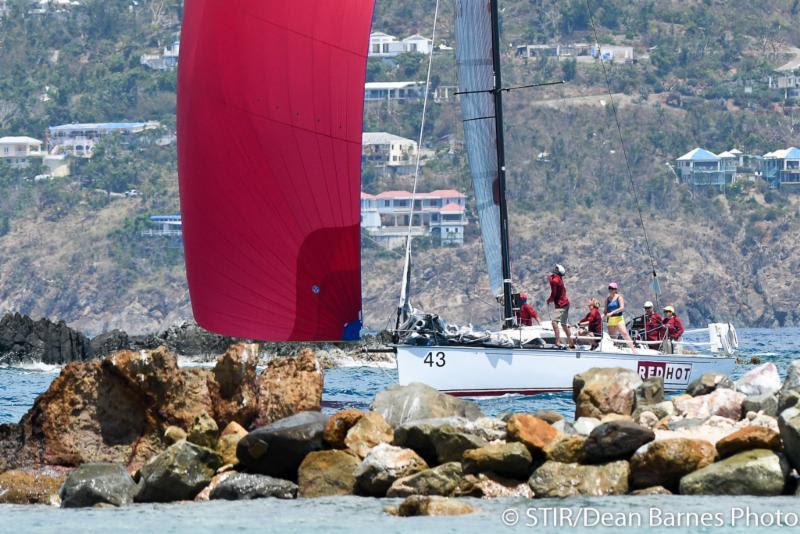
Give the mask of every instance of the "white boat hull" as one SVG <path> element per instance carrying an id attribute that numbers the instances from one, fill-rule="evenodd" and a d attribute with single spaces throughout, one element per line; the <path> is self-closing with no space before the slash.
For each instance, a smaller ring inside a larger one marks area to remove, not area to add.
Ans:
<path id="1" fill-rule="evenodd" d="M 397 349 L 398 380 L 401 385 L 417 382 L 425 383 L 441 391 L 460 396 L 495 396 L 512 393 L 525 394 L 571 391 L 573 376 L 595 367 L 621 367 L 637 372 L 643 379 L 652 376 L 663 376 L 665 389 L 669 391 L 684 390 L 691 381 L 708 372 L 731 374 L 735 364 L 735 358 L 726 356 L 696 355 L 633 354 L 578 350 L 564 350 L 468 347 L 456 346 L 409 346 L 399 345 Z"/>

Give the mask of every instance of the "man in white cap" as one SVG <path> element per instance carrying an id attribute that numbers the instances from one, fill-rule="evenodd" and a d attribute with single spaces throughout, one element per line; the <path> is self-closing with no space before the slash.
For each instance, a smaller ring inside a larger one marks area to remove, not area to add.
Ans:
<path id="1" fill-rule="evenodd" d="M 645 339 L 648 341 L 659 341 L 661 338 L 661 332 L 663 329 L 663 319 L 654 309 L 653 303 L 650 301 L 646 301 L 643 306 L 644 310 L 644 315 L 643 319 L 645 331 Z"/>
<path id="2" fill-rule="evenodd" d="M 559 326 L 563 327 L 568 341 L 569 347 L 574 349 L 574 343 L 568 323 L 568 316 L 570 303 L 567 294 L 563 279 L 565 273 L 565 269 L 561 264 L 556 264 L 549 278 L 551 293 L 547 300 L 548 306 L 551 302 L 554 306 L 554 311 L 552 314 L 552 326 L 554 331 L 556 348 L 560 349 L 565 348 L 560 342 L 560 331 Z"/>

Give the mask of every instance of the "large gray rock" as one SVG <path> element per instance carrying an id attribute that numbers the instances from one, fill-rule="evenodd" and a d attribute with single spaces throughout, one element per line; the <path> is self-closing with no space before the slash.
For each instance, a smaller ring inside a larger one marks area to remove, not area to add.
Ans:
<path id="1" fill-rule="evenodd" d="M 800 469 L 800 409 L 793 407 L 783 411 L 778 418 L 778 423 L 781 439 L 783 443 L 784 451 L 791 465 L 796 469 Z"/>
<path id="2" fill-rule="evenodd" d="M 781 380 L 776 366 L 770 362 L 752 369 L 743 375 L 740 379 L 735 382 L 735 389 L 740 392 L 748 396 L 757 395 L 761 395 L 777 393 L 782 388 Z"/>
<path id="3" fill-rule="evenodd" d="M 136 502 L 169 502 L 193 499 L 205 486 L 209 484 L 216 471 L 222 464 L 222 457 L 216 452 L 186 441 L 179 441 L 160 454 L 153 458 L 141 468 L 140 473 L 142 487 L 135 498 Z"/>
<path id="4" fill-rule="evenodd" d="M 62 508 L 92 507 L 98 504 L 106 504 L 116 506 L 132 504 L 139 489 L 123 465 L 106 463 L 96 463 L 94 464 L 84 464 L 71 472 L 59 492 Z"/>
<path id="5" fill-rule="evenodd" d="M 406 386 L 394 385 L 376 395 L 370 407 L 371 410 L 381 413 L 387 422 L 395 427 L 404 423 L 415 420 L 459 416 L 473 421 L 484 415 L 476 403 L 441 393 L 432 387 L 419 383 L 413 383 Z"/>
<path id="6" fill-rule="evenodd" d="M 449 462 L 460 462 L 465 451 L 482 447 L 488 444 L 486 440 L 474 435 L 459 431 L 448 425 L 444 425 L 434 429 L 431 434 L 431 438 L 436 452 L 436 464 L 443 464 Z"/>
<path id="7" fill-rule="evenodd" d="M 540 498 L 555 497 L 623 495 L 628 492 L 628 480 L 630 473 L 630 467 L 627 461 L 618 461 L 602 465 L 585 466 L 574 463 L 568 464 L 548 461 L 534 471 L 529 480 L 529 484 L 535 495 Z"/>
<path id="8" fill-rule="evenodd" d="M 308 453 L 322 449 L 323 445 L 323 434 L 327 417 L 319 412 L 301 412 L 295 415 L 276 421 L 266 426 L 254 430 L 238 442 L 236 455 L 240 463 L 250 471 L 291 480 L 297 480 L 297 471 L 302 461 Z"/>
<path id="9" fill-rule="evenodd" d="M 744 495 L 767 496 L 782 495 L 790 468 L 784 457 L 770 450 L 764 449 L 756 449 L 743 452 L 707 466 L 683 477 L 680 482 L 680 493 L 695 495 Z"/>
<path id="10" fill-rule="evenodd" d="M 383 497 L 392 484 L 398 479 L 412 475 L 429 468 L 426 462 L 411 449 L 406 449 L 386 444 L 380 444 L 373 448 L 357 469 L 355 475 L 358 493 L 368 496 Z"/>
<path id="11" fill-rule="evenodd" d="M 486 442 L 500 440 L 505 440 L 507 436 L 506 423 L 499 419 L 484 417 L 471 421 L 463 417 L 444 417 L 411 421 L 401 424 L 395 428 L 393 444 L 402 447 L 411 448 L 426 460 L 429 465 L 440 463 L 437 451 L 437 444 L 433 438 L 434 434 L 441 438 L 452 432 L 470 436 Z M 454 461 L 460 461 L 460 457 L 452 459 Z M 440 433 L 439 429 L 447 429 Z"/>
<path id="12" fill-rule="evenodd" d="M 794 360 L 789 365 L 787 369 L 787 374 L 782 386 L 778 394 L 778 412 L 781 413 L 787 408 L 795 406 L 800 399 L 800 360 Z"/>
<path id="13" fill-rule="evenodd" d="M 628 458 L 641 446 L 655 439 L 655 433 L 650 429 L 630 421 L 619 420 L 604 423 L 593 429 L 584 444 L 585 462 L 590 463 L 604 463 L 609 461 Z"/>
<path id="14" fill-rule="evenodd" d="M 271 497 L 282 499 L 295 499 L 298 492 L 298 486 L 290 481 L 257 474 L 238 473 L 223 479 L 210 493 L 210 500 L 248 500 Z"/>
<path id="15" fill-rule="evenodd" d="M 70 328 L 62 321 L 56 323 L 46 319 L 42 319 L 35 321 L 30 317 L 16 313 L 8 313 L 0 321 L 0 365 L 8 365 L 26 361 L 35 362 L 41 362 L 54 365 L 61 365 L 74 361 L 83 361 L 93 357 L 91 344 L 88 338 L 81 333 Z"/>
<path id="16" fill-rule="evenodd" d="M 764 394 L 762 395 L 755 395 L 747 397 L 742 404 L 742 409 L 744 414 L 751 412 L 762 412 L 766 415 L 776 417 L 778 413 L 778 398 L 776 394 Z"/>
<path id="17" fill-rule="evenodd" d="M 694 397 L 708 394 L 718 389 L 734 389 L 734 383 L 729 379 L 727 375 L 720 373 L 705 373 L 700 377 L 691 382 L 687 388 L 686 393 Z"/>
<path id="18" fill-rule="evenodd" d="M 654 376 L 646 379 L 643 382 L 636 390 L 636 399 L 637 405 L 654 404 L 664 401 L 664 382 L 663 377 L 658 377 Z"/>
<path id="19" fill-rule="evenodd" d="M 430 495 L 451 496 L 457 492 L 463 474 L 461 464 L 457 462 L 449 462 L 433 468 L 429 469 L 395 480 L 386 493 L 386 497 L 406 497 L 412 495 Z"/>

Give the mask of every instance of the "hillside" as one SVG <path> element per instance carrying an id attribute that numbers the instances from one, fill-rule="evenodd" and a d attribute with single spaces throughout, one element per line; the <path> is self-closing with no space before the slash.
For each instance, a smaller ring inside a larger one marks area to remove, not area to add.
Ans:
<path id="1" fill-rule="evenodd" d="M 609 65 L 611 85 L 664 292 L 664 298 L 695 326 L 711 319 L 730 319 L 741 325 L 800 325 L 800 281 L 800 196 L 770 189 L 764 181 L 746 182 L 723 191 L 700 191 L 678 184 L 667 163 L 698 145 L 717 152 L 735 147 L 756 154 L 800 144 L 797 112 L 766 84 L 772 69 L 793 59 L 799 52 L 798 2 L 751 4 L 743 1 L 635 2 L 591 2 L 600 43 L 632 46 L 644 58 L 635 64 Z M 565 85 L 510 92 L 505 100 L 514 279 L 533 295 L 538 309 L 546 296 L 543 279 L 554 261 L 567 264 L 569 293 L 576 304 L 602 293 L 610 278 L 619 281 L 632 306 L 649 297 L 649 266 L 602 71 L 597 63 L 514 57 L 514 48 L 522 44 L 595 41 L 584 0 L 503 0 L 504 75 L 508 86 L 564 79 Z M 178 211 L 175 145 L 160 146 L 146 139 L 133 145 L 110 139 L 90 161 L 75 161 L 71 178 L 41 182 L 26 180 L 37 173 L 0 168 L 0 308 L 62 320 L 91 334 L 118 327 L 132 333 L 154 332 L 190 315 L 181 250 L 167 240 L 142 237 L 149 216 Z M 171 43 L 179 29 L 180 1 L 90 0 L 67 11 L 34 16 L 26 13 L 27 0 L 9 0 L 13 11 L 0 24 L 0 135 L 27 135 L 41 139 L 47 126 L 69 122 L 158 120 L 164 127 L 159 136 L 174 130 L 175 72 L 150 70 L 139 64 L 139 56 Z M 440 249 L 418 242 L 412 279 L 416 304 L 456 322 L 491 323 L 497 310 L 488 291 L 474 207 L 468 204 L 469 227 L 465 247 Z M 438 153 L 421 177 L 420 191 L 449 186 L 471 194 L 464 152 L 449 153 L 448 138 L 463 139 L 459 108 L 453 101 L 432 104 L 425 144 Z M 396 305 L 402 258 L 363 241 L 364 318 L 372 329 L 388 325 Z M 433 1 L 378 1 L 373 28 L 400 36 L 431 32 Z M 366 105 L 365 128 L 417 138 L 421 104 Z M 371 58 L 367 72 L 371 81 L 424 79 L 425 56 L 405 53 L 393 64 Z M 437 51 L 434 57 L 434 85 L 456 85 L 453 51 Z M 411 187 L 409 178 L 389 178 L 365 168 L 363 184 L 366 191 Z M 438 40 L 452 44 L 452 5 L 444 1 Z M 117 198 L 97 191 L 120 192 L 133 188 L 142 192 L 138 198 Z"/>

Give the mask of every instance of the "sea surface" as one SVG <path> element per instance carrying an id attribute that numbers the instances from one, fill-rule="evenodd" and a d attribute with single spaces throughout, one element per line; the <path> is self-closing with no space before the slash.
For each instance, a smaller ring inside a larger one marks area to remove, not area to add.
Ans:
<path id="1" fill-rule="evenodd" d="M 709 497 L 654 496 L 645 498 L 619 497 L 544 500 L 504 499 L 492 501 L 471 501 L 479 512 L 468 516 L 441 518 L 396 518 L 383 513 L 383 507 L 399 501 L 351 497 L 291 501 L 265 500 L 235 503 L 221 502 L 163 505 L 140 505 L 118 510 L 64 510 L 43 506 L 27 507 L 0 505 L 0 532 L 179 532 L 183 533 L 251 531 L 262 532 L 389 532 L 484 533 L 490 529 L 504 531 L 577 532 L 597 531 L 606 532 L 644 531 L 655 532 L 713 532 L 720 528 L 727 532 L 800 531 L 800 502 L 799 498 Z M 323 409 L 330 412 L 349 407 L 366 408 L 375 394 L 396 381 L 396 372 L 393 368 L 355 366 L 326 370 Z M 734 379 L 756 365 L 750 361 L 775 363 L 783 375 L 790 360 L 800 358 L 800 328 L 786 329 L 740 329 L 739 336 L 741 345 Z M 0 368 L 0 423 L 17 422 L 58 374 L 59 369 L 38 364 L 19 368 Z M 532 396 L 515 395 L 476 400 L 489 416 L 511 411 L 555 410 L 571 418 L 574 408 L 569 393 Z"/>

